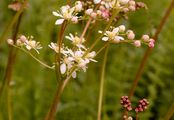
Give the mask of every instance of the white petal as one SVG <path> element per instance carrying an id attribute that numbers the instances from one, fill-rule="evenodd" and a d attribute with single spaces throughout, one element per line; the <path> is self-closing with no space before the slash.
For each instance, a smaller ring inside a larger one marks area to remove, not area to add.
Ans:
<path id="1" fill-rule="evenodd" d="M 115 36 L 115 39 L 120 40 L 124 40 L 124 38 L 120 36 Z"/>
<path id="2" fill-rule="evenodd" d="M 103 31 L 99 30 L 98 33 L 103 33 Z"/>
<path id="3" fill-rule="evenodd" d="M 101 2 L 101 0 L 93 0 L 95 4 L 97 4 Z"/>
<path id="4" fill-rule="evenodd" d="M 29 50 L 31 50 L 31 46 L 27 45 L 26 44 L 26 48 Z"/>
<path id="5" fill-rule="evenodd" d="M 68 36 L 65 36 L 65 38 L 72 41 L 72 38 Z"/>
<path id="6" fill-rule="evenodd" d="M 113 32 L 118 33 L 119 29 L 120 28 L 115 28 L 114 27 Z"/>
<path id="7" fill-rule="evenodd" d="M 62 15 L 57 12 L 53 11 L 52 13 L 54 16 L 63 17 Z"/>
<path id="8" fill-rule="evenodd" d="M 103 37 L 102 40 L 104 41 L 108 41 L 108 37 Z"/>
<path id="9" fill-rule="evenodd" d="M 72 75 L 73 78 L 76 78 L 76 72 L 73 72 Z"/>
<path id="10" fill-rule="evenodd" d="M 59 25 L 63 23 L 64 21 L 64 19 L 59 19 L 54 23 L 57 25 Z"/>
<path id="11" fill-rule="evenodd" d="M 63 64 L 61 64 L 60 69 L 61 74 L 64 74 L 66 71 L 66 66 L 63 62 Z"/>

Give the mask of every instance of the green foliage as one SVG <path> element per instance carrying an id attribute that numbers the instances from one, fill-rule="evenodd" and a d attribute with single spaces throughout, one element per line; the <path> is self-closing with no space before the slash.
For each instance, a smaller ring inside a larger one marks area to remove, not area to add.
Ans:
<path id="1" fill-rule="evenodd" d="M 174 56 L 173 37 L 174 23 L 173 25 L 174 17 L 174 11 L 161 33 L 155 48 L 152 52 L 147 63 L 142 77 L 139 83 L 134 97 L 133 98 L 133 105 L 135 106 L 138 100 L 145 97 L 150 101 L 150 106 L 148 110 L 140 115 L 140 120 L 162 120 L 174 99 L 174 73 L 173 75 L 174 67 L 173 62 Z M 12 79 L 14 83 L 12 87 L 13 116 L 13 120 L 38 120 L 42 120 L 47 112 L 54 96 L 57 84 L 55 73 L 40 66 L 33 59 L 21 52 L 18 52 L 13 71 L 13 75 Z M 113 45 L 110 47 L 106 71 L 106 75 L 104 91 L 103 113 L 103 120 L 119 120 L 122 115 L 123 111 L 120 105 L 120 97 L 123 95 L 128 95 L 131 86 L 141 60 L 147 47 L 139 48 L 138 49 L 128 45 Z M 99 82 L 102 58 L 103 54 L 97 57 L 98 62 L 97 64 L 93 63 L 89 66 L 87 73 L 80 73 L 77 79 L 71 81 L 69 85 L 66 88 L 61 99 L 60 108 L 57 113 L 57 119 L 62 120 L 96 120 L 97 114 L 98 97 L 99 89 Z M 49 50 L 46 45 L 51 41 L 56 41 L 59 27 L 54 25 L 55 19 L 51 12 L 65 3 L 61 0 L 53 0 L 49 1 L 45 0 L 30 0 L 30 4 L 22 19 L 22 23 L 20 29 L 20 34 L 32 35 L 45 46 L 41 53 L 41 59 L 50 63 L 54 60 L 54 55 Z M 161 0 L 160 2 L 157 0 L 143 0 L 148 6 L 148 11 L 142 10 L 131 14 L 128 21 L 121 20 L 119 24 L 124 23 L 132 29 L 136 31 L 137 37 L 144 33 L 153 34 L 169 4 L 170 4 L 170 0 Z M 0 35 L 4 30 L 14 14 L 14 13 L 7 9 L 7 6 L 10 0 L 2 1 L 0 7 L 0 24 L 1 26 L 0 31 Z M 9 50 L 9 48 L 4 41 L 0 48 L 0 85 L 2 84 L 4 73 L 6 67 Z M 5 102 L 7 96 L 3 94 L 3 96 L 0 101 L 1 102 L 0 109 L 0 120 L 5 120 L 7 115 Z M 67 30 L 67 33 L 76 31 L 80 33 L 83 26 L 82 24 L 80 27 L 72 26 Z M 91 42 L 93 39 L 91 36 Z"/>

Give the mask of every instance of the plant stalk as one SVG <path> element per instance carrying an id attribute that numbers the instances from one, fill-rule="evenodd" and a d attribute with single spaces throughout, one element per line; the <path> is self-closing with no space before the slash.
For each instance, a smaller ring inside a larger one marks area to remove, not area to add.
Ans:
<path id="1" fill-rule="evenodd" d="M 101 120 L 102 107 L 103 97 L 104 85 L 105 73 L 106 65 L 108 52 L 109 46 L 109 44 L 106 48 L 104 55 L 104 58 L 102 66 L 101 74 L 100 87 L 99 94 L 98 109 L 98 115 L 97 120 Z"/>

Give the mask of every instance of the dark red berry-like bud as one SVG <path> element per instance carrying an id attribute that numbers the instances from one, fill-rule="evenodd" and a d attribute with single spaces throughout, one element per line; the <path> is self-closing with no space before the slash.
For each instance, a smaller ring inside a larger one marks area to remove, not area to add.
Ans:
<path id="1" fill-rule="evenodd" d="M 147 99 L 141 99 L 143 100 L 139 100 L 139 105 L 135 108 L 135 112 L 138 113 L 138 112 L 142 112 L 147 109 L 149 103 Z"/>
<path id="2" fill-rule="evenodd" d="M 130 101 L 128 96 L 122 96 L 120 102 L 123 107 L 129 111 L 132 110 L 131 102 Z"/>

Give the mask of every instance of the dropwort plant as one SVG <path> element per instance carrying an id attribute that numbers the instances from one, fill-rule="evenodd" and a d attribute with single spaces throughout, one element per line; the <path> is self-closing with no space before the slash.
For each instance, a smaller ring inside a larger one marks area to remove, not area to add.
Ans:
<path id="1" fill-rule="evenodd" d="M 61 97 L 65 87 L 67 86 L 71 78 L 76 78 L 80 71 L 86 72 L 88 68 L 88 64 L 91 62 L 98 64 L 96 57 L 99 53 L 105 49 L 105 54 L 103 59 L 99 98 L 98 111 L 98 120 L 101 120 L 102 105 L 103 93 L 104 86 L 105 70 L 107 59 L 109 46 L 112 44 L 116 45 L 119 44 L 130 44 L 138 48 L 144 45 L 150 49 L 154 47 L 156 38 L 151 38 L 149 35 L 145 34 L 138 38 L 133 30 L 127 29 L 125 25 L 117 25 L 118 21 L 123 18 L 127 20 L 129 12 L 135 12 L 141 8 L 147 9 L 147 6 L 141 2 L 137 2 L 133 0 L 92 0 L 86 1 L 82 0 L 80 1 L 75 1 L 74 3 L 65 5 L 58 10 L 52 11 L 52 15 L 56 17 L 55 25 L 61 29 L 58 32 L 58 38 L 57 42 L 51 42 L 47 45 L 44 45 L 38 41 L 32 36 L 26 36 L 22 34 L 16 34 L 16 36 L 11 38 L 10 37 L 7 39 L 7 43 L 12 46 L 21 50 L 28 54 L 32 57 L 38 62 L 45 67 L 52 70 L 56 73 L 57 77 L 58 85 L 56 93 L 53 101 L 46 116 L 45 115 L 45 120 L 53 120 L 56 114 Z M 146 99 L 140 100 L 138 106 L 135 108 L 132 107 L 132 103 L 128 96 L 121 96 L 121 104 L 126 111 L 123 117 L 123 119 L 131 120 L 133 117 L 127 114 L 128 111 L 135 110 L 136 114 L 136 119 L 138 119 L 138 113 L 144 111 L 147 107 L 149 103 Z M 55 55 L 55 61 L 52 62 L 52 65 L 48 65 L 44 62 L 35 56 L 35 52 L 39 55 L 43 47 L 49 47 Z M 89 40 L 87 38 L 87 33 L 90 27 L 96 25 L 94 24 L 99 23 L 102 25 L 107 25 L 103 28 L 99 29 L 96 35 L 98 36 L 96 39 L 91 37 Z M 73 24 L 80 25 L 82 22 L 86 24 L 82 32 L 78 33 L 73 31 L 70 33 L 66 33 L 66 28 L 67 30 L 69 24 Z M 22 3 L 17 3 L 15 4 L 9 5 L 9 8 L 18 11 L 22 11 L 18 14 L 20 14 L 26 6 L 22 6 Z M 7 33 L 14 23 L 11 24 L 2 38 L 4 39 Z M 103 43 L 102 47 L 96 50 L 96 47 L 99 43 Z M 68 41 L 72 44 L 67 45 L 65 41 Z M 92 41 L 91 42 L 90 45 L 88 41 Z M 16 21 L 16 18 L 13 20 Z"/>

